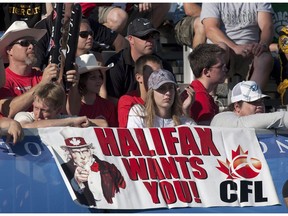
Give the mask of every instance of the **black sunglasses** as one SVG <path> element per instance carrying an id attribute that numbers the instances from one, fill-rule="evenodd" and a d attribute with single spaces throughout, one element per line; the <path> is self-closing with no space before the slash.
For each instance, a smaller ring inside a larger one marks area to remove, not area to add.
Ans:
<path id="1" fill-rule="evenodd" d="M 151 38 L 154 39 L 159 39 L 159 34 L 157 33 L 152 33 L 139 37 L 138 38 L 142 40 L 147 40 Z"/>
<path id="2" fill-rule="evenodd" d="M 37 43 L 37 41 L 36 40 L 32 40 L 24 39 L 25 40 L 20 40 L 15 42 L 10 45 L 11 46 L 16 45 L 14 44 L 18 44 L 22 46 L 23 47 L 28 47 L 31 43 L 34 47 Z"/>
<path id="3" fill-rule="evenodd" d="M 94 32 L 92 31 L 80 31 L 79 34 L 80 37 L 83 38 L 87 38 L 89 35 L 93 37 L 94 36 Z"/>

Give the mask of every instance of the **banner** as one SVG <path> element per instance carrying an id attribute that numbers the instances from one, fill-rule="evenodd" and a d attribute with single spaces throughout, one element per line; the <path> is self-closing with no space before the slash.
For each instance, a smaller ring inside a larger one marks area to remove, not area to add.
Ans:
<path id="1" fill-rule="evenodd" d="M 223 207 L 270 206 L 280 204 L 269 169 L 253 129 L 229 129 L 206 127 L 193 127 L 181 126 L 173 128 L 147 128 L 143 129 L 103 128 L 46 128 L 38 129 L 39 136 L 44 144 L 48 146 L 54 156 L 60 172 L 73 200 L 78 203 L 88 207 L 104 209 L 142 209 L 192 207 Z"/>

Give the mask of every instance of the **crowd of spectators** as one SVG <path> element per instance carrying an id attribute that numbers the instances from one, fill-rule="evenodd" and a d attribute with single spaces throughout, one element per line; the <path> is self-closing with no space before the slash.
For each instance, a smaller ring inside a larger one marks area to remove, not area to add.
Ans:
<path id="1" fill-rule="evenodd" d="M 227 82 L 230 76 L 241 75 L 241 81 L 248 80 L 254 81 L 256 86 L 262 91 L 267 84 L 270 75 L 275 72 L 275 62 L 281 57 L 281 64 L 286 57 L 286 25 L 279 32 L 279 46 L 275 45 L 273 26 L 274 11 L 271 3 L 183 3 L 185 16 L 175 24 L 175 37 L 178 44 L 189 46 L 193 49 L 188 58 L 195 80 L 180 94 L 177 82 L 170 63 L 159 55 L 156 48 L 161 36 L 158 28 L 163 23 L 171 5 L 170 3 L 123 3 L 119 4 L 107 3 L 78 3 L 82 10 L 82 18 L 79 25 L 79 34 L 76 46 L 74 69 L 66 71 L 51 61 L 53 44 L 51 39 L 56 9 L 61 4 L 53 3 L 1 3 L 2 23 L 1 29 L 3 34 L 0 40 L 1 68 L 0 110 L 3 121 L 15 118 L 24 127 L 66 125 L 82 127 L 92 126 L 111 127 L 134 127 L 173 126 L 187 123 L 191 124 L 208 125 L 219 112 L 219 108 L 212 97 L 218 85 Z M 57 107 L 48 95 L 40 93 L 52 88 L 63 88 L 65 97 L 55 94 L 62 103 Z M 62 31 L 67 30 L 74 4 L 64 2 L 64 25 Z M 285 92 L 286 77 L 284 73 L 279 80 L 282 96 Z M 110 58 L 104 58 L 102 54 L 104 47 L 115 52 Z M 62 122 L 63 118 L 76 119 L 83 116 L 83 122 Z M 49 120 L 58 124 L 42 124 L 34 122 Z M 65 88 L 65 82 L 70 84 L 69 90 Z M 288 66 L 282 64 L 282 71 Z M 228 95 L 228 99 L 232 100 L 233 96 Z M 62 56 L 65 59 L 65 49 Z"/>
<path id="2" fill-rule="evenodd" d="M 63 126 L 78 127 L 121 127 L 125 128 L 168 127 L 183 125 L 201 125 L 223 127 L 259 128 L 263 129 L 276 128 L 288 128 L 288 119 L 287 112 L 266 113 L 264 99 L 270 97 L 262 93 L 269 81 L 270 76 L 275 76 L 282 105 L 287 105 L 288 101 L 288 24 L 283 13 L 287 8 L 285 3 L 196 3 L 183 3 L 185 16 L 174 24 L 174 32 L 168 32 L 175 35 L 176 43 L 194 48 L 187 58 L 195 78 L 190 85 L 180 92 L 171 64 L 157 52 L 161 34 L 159 28 L 164 22 L 172 3 L 75 3 L 80 5 L 82 18 L 80 22 L 76 48 L 74 68 L 66 72 L 61 59 L 61 66 L 50 61 L 54 44 L 52 40 L 56 13 L 56 8 L 63 5 L 64 21 L 61 30 L 63 35 L 67 34 L 74 3 L 4 3 L 0 3 L 0 29 L 1 33 L 0 44 L 0 135 L 6 135 L 6 140 L 15 144 L 23 139 L 23 128 L 33 128 Z M 221 113 L 213 96 L 218 85 L 228 82 L 230 89 L 228 96 L 229 106 Z M 65 37 L 63 37 L 61 55 L 64 60 L 67 53 Z M 101 53 L 106 49 L 116 52 L 107 59 Z M 237 83 L 229 82 L 235 76 L 241 77 Z"/>

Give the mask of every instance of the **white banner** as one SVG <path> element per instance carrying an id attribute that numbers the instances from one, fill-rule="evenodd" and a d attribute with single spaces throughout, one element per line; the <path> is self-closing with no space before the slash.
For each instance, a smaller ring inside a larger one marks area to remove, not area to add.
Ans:
<path id="1" fill-rule="evenodd" d="M 52 147 L 61 173 L 73 200 L 85 206 L 108 209 L 132 209 L 192 207 L 241 206 L 264 206 L 280 204 L 278 199 L 268 166 L 259 145 L 254 129 L 228 129 L 209 127 L 195 127 L 181 126 L 173 128 L 147 128 L 143 129 L 103 128 L 74 128 L 68 127 L 42 128 L 38 130 L 42 142 Z"/>

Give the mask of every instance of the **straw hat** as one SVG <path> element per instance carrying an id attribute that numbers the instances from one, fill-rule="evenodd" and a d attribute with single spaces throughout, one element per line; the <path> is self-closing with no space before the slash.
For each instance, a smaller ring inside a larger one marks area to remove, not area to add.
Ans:
<path id="1" fill-rule="evenodd" d="M 97 60 L 94 54 L 90 53 L 91 54 L 84 54 L 77 57 L 75 61 L 78 67 L 78 71 L 80 75 L 81 74 L 91 71 L 100 69 L 102 71 L 106 71 L 114 66 L 114 64 L 113 63 L 108 65 L 109 66 L 103 66 L 101 62 L 97 61 Z"/>
<path id="2" fill-rule="evenodd" d="M 20 39 L 26 37 L 31 37 L 35 39 L 37 41 L 43 37 L 46 34 L 47 30 L 43 29 L 29 28 L 26 22 L 24 21 L 15 21 L 5 32 L 3 36 L 1 37 L 0 42 L 0 55 L 2 56 L 3 60 L 4 63 L 8 63 L 8 57 L 6 52 L 7 46 L 18 39 Z"/>

